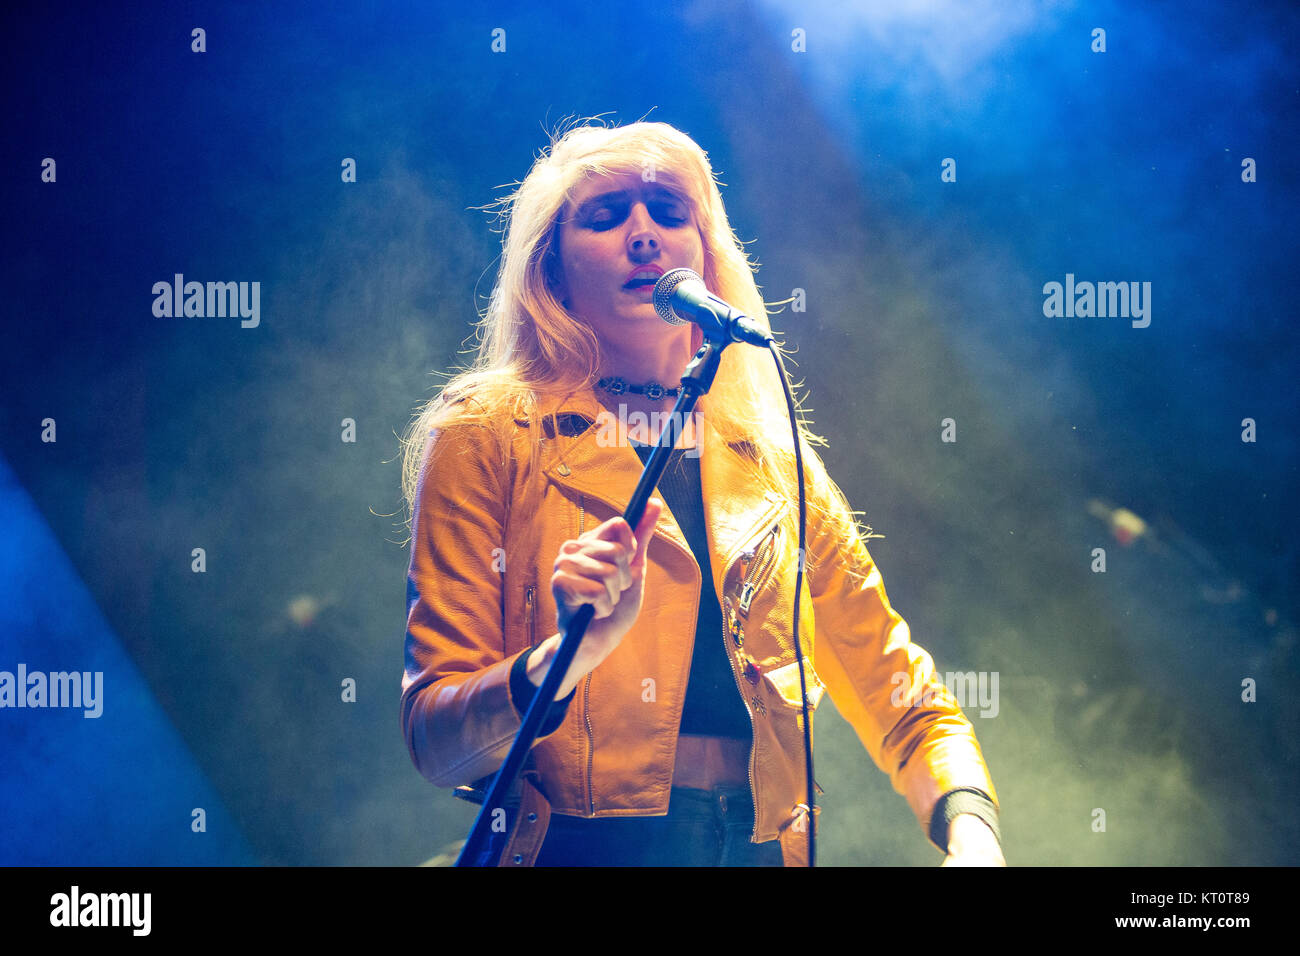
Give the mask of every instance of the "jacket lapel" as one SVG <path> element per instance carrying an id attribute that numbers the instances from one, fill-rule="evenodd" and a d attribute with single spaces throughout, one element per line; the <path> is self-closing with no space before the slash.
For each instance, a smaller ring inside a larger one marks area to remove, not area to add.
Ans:
<path id="1" fill-rule="evenodd" d="M 734 557 L 764 532 L 786 506 L 786 499 L 765 491 L 754 480 L 755 467 L 741 455 L 741 446 L 726 442 L 705 418 L 700 417 L 701 482 L 714 588 L 720 596 L 723 592 L 723 573 Z M 544 422 L 553 409 L 563 422 L 563 415 L 580 416 L 588 425 L 578 421 L 573 428 L 560 428 L 562 433 L 543 442 L 541 469 L 555 483 L 603 502 L 612 510 L 620 514 L 632 497 L 643 470 L 641 459 L 629 444 L 609 448 L 602 443 L 613 430 L 600 428 L 601 415 L 611 415 L 589 389 L 562 402 L 551 399 L 538 405 Z M 689 556 L 690 548 L 670 509 L 666 509 L 656 533 L 667 537 Z M 515 419 L 524 426 L 528 419 Z"/>

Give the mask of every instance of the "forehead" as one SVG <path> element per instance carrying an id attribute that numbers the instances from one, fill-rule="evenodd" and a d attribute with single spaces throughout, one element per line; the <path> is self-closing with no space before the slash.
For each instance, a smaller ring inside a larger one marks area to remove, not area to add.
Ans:
<path id="1" fill-rule="evenodd" d="M 669 173 L 658 173 L 653 180 L 647 182 L 639 172 L 619 173 L 591 173 L 576 184 L 571 194 L 571 203 L 575 208 L 591 200 L 622 193 L 625 198 L 640 197 L 646 199 L 667 195 L 689 200 L 689 194 L 683 183 L 675 176 Z"/>

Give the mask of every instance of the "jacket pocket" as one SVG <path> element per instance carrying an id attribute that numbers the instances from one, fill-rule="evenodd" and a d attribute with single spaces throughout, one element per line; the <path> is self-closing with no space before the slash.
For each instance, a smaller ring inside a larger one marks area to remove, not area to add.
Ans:
<path id="1" fill-rule="evenodd" d="M 799 661 L 797 660 L 763 673 L 763 679 L 771 693 L 784 704 L 796 709 L 801 708 Z M 816 709 L 825 690 L 809 659 L 805 657 L 803 662 L 808 686 L 809 708 L 811 712 Z"/>

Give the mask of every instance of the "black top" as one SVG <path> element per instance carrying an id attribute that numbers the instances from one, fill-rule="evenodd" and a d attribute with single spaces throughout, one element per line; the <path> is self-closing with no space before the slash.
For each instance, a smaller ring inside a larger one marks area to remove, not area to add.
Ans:
<path id="1" fill-rule="evenodd" d="M 725 645 L 722 611 L 712 578 L 698 456 L 688 457 L 685 449 L 677 448 L 672 451 L 658 484 L 658 491 L 676 519 L 701 570 L 702 584 L 690 672 L 679 733 L 737 738 L 749 743 L 752 739 L 752 728 L 748 711 L 739 694 Z M 644 464 L 648 460 L 653 446 L 629 439 Z"/>

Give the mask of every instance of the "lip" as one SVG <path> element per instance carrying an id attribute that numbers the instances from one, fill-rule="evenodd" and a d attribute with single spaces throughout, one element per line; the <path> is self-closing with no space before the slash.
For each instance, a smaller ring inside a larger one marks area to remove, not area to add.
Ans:
<path id="1" fill-rule="evenodd" d="M 630 284 L 639 273 L 650 272 L 654 272 L 656 281 L 664 274 L 664 270 L 659 266 L 651 264 L 645 264 L 637 267 L 629 272 L 625 280 L 624 288 L 629 290 Z M 642 288 L 654 289 L 654 282 Z"/>

